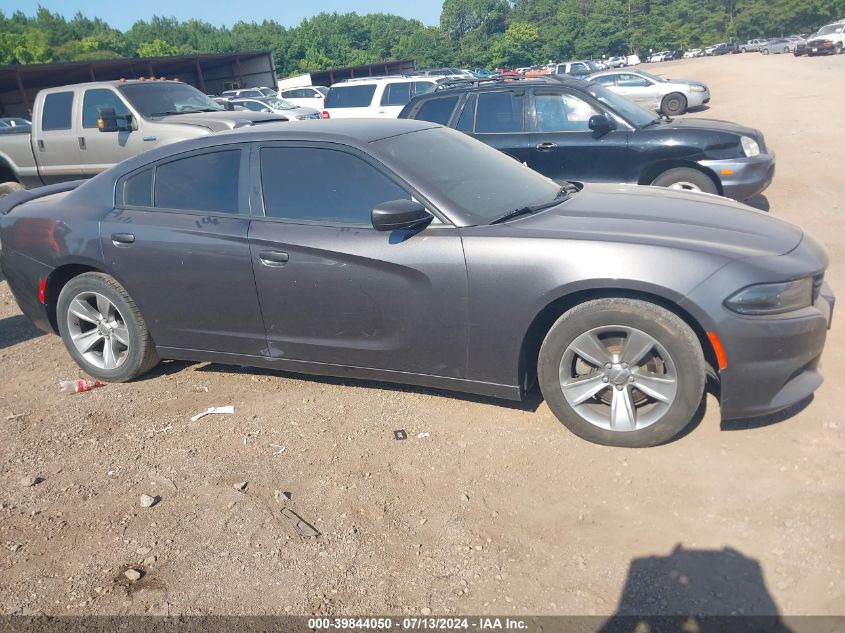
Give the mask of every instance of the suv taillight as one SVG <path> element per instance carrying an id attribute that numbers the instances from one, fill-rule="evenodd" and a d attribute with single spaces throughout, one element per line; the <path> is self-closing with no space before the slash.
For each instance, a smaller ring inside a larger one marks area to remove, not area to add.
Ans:
<path id="1" fill-rule="evenodd" d="M 325 110 L 322 113 L 322 118 L 325 119 L 329 119 L 330 117 L 329 111 Z"/>

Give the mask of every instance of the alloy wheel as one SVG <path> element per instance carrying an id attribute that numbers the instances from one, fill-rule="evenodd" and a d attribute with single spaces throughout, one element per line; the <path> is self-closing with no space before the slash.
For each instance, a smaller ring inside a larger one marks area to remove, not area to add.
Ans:
<path id="1" fill-rule="evenodd" d="M 129 331 L 123 318 L 116 306 L 105 296 L 97 292 L 85 291 L 75 296 L 68 306 L 67 321 L 68 331 L 73 344 L 82 357 L 89 363 L 99 369 L 113 370 L 121 366 L 127 358 L 130 348 Z"/>
<path id="2" fill-rule="evenodd" d="M 687 191 L 701 192 L 702 190 L 699 186 L 694 183 L 686 181 L 680 181 L 671 184 L 667 188 L 671 189 Z"/>
<path id="3" fill-rule="evenodd" d="M 639 329 L 627 326 L 612 325 L 594 328 L 576 337 L 565 350 L 559 368 L 560 385 L 564 396 L 572 409 L 588 422 L 602 429 L 619 432 L 637 431 L 655 424 L 666 414 L 675 400 L 678 389 L 678 376 L 675 364 L 665 348 L 653 337 Z"/>

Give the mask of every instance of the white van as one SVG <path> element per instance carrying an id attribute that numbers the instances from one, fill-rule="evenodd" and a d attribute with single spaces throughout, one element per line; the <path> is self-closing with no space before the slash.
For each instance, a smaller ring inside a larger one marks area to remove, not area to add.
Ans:
<path id="1" fill-rule="evenodd" d="M 404 107 L 413 97 L 433 90 L 441 78 L 425 76 L 386 76 L 349 79 L 332 85 L 325 102 L 324 118 L 396 118 Z"/>

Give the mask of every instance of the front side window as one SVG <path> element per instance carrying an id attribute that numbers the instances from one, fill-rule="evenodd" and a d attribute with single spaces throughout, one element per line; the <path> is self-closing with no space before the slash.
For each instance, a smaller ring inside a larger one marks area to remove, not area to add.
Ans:
<path id="1" fill-rule="evenodd" d="M 41 127 L 42 131 L 57 130 L 64 130 L 71 129 L 72 125 L 72 116 L 73 92 L 59 92 L 46 95 L 42 112 Z"/>
<path id="2" fill-rule="evenodd" d="M 373 83 L 368 85 L 353 85 L 332 87 L 326 99 L 325 108 L 338 108 L 367 107 L 371 104 L 376 87 Z"/>
<path id="3" fill-rule="evenodd" d="M 524 131 L 524 93 L 517 93 L 510 91 L 499 91 L 479 94 L 477 107 L 475 133 L 511 133 Z"/>
<path id="4" fill-rule="evenodd" d="M 584 101 L 569 94 L 557 93 L 538 94 L 534 96 L 537 121 L 537 130 L 541 132 L 572 132 L 589 131 L 589 118 L 600 113 L 589 104 Z"/>
<path id="5" fill-rule="evenodd" d="M 593 80 L 596 82 L 603 85 L 610 86 L 614 85 L 615 81 L 615 76 L 611 75 L 607 75 L 603 76 L 597 77 Z"/>
<path id="6" fill-rule="evenodd" d="M 453 96 L 426 100 L 419 109 L 415 117 L 417 119 L 437 123 L 443 125 L 447 125 L 450 119 L 459 97 L 456 95 Z"/>
<path id="7" fill-rule="evenodd" d="M 238 104 L 243 106 L 252 111 L 262 111 L 266 106 L 260 102 L 252 101 L 245 101 Z"/>
<path id="8" fill-rule="evenodd" d="M 361 158 L 338 150 L 300 147 L 264 147 L 260 151 L 261 176 L 265 216 L 298 222 L 322 224 L 371 225 L 372 210 L 376 205 L 390 200 L 409 199 L 410 195 L 392 180 Z"/>
<path id="9" fill-rule="evenodd" d="M 241 157 L 241 149 L 218 151 L 195 155 L 160 164 L 156 168 L 154 192 L 154 205 L 158 208 L 224 213 L 239 213 L 239 188 Z"/>
<path id="10" fill-rule="evenodd" d="M 125 117 L 130 114 L 129 110 L 121 99 L 113 91 L 106 89 L 92 89 L 85 92 L 83 99 L 82 124 L 83 128 L 96 128 L 100 110 L 103 108 L 113 108 L 118 117 Z"/>

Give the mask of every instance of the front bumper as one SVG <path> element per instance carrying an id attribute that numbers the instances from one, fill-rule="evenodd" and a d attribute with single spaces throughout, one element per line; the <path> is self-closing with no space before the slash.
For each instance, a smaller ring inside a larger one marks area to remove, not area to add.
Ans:
<path id="1" fill-rule="evenodd" d="M 723 304 L 726 288 L 739 288 L 755 283 L 765 283 L 783 279 L 823 274 L 828 261 L 823 249 L 811 238 L 805 235 L 801 244 L 789 253 L 781 256 L 752 258 L 738 261 L 723 268 L 682 300 L 680 305 L 691 312 L 704 305 L 719 305 L 717 310 L 708 312 L 702 326 L 718 335 L 726 354 L 727 367 L 719 371 L 721 416 L 725 420 L 756 417 L 786 409 L 807 399 L 823 382 L 819 367 L 836 299 L 827 284 L 823 283 L 812 306 L 788 314 L 767 316 L 743 316 L 728 310 Z"/>
<path id="2" fill-rule="evenodd" d="M 775 169 L 775 155 L 771 153 L 762 153 L 757 156 L 733 159 L 709 160 L 699 161 L 701 165 L 711 170 L 720 178 L 724 196 L 737 200 L 746 200 L 764 191 L 771 183 L 774 177 Z"/>
<path id="3" fill-rule="evenodd" d="M 703 92 L 687 91 L 686 95 L 688 103 L 688 107 L 692 108 L 701 106 L 709 102 L 711 97 L 709 90 Z"/>

